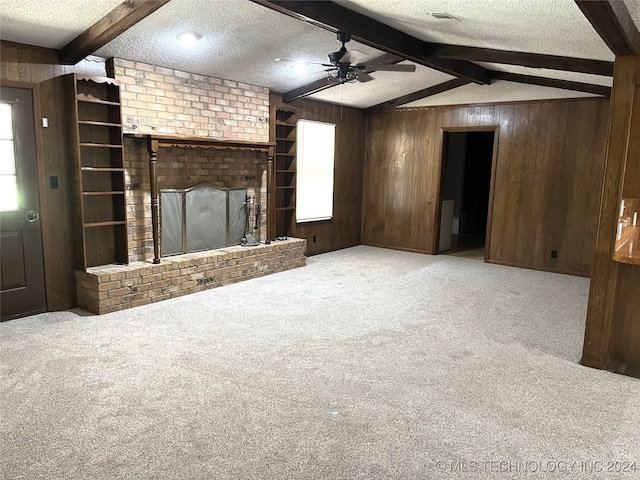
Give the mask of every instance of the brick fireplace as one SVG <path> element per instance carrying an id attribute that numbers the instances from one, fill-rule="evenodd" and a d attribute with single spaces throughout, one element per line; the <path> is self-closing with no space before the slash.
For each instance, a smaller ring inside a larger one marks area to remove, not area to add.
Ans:
<path id="1" fill-rule="evenodd" d="M 114 58 L 110 63 L 111 73 L 120 81 L 125 153 L 126 198 L 129 265 L 93 267 L 76 275 L 79 306 L 95 313 L 107 313 L 305 265 L 306 241 L 295 239 L 252 247 L 227 247 L 222 249 L 164 258 L 159 265 L 153 265 L 154 254 L 149 157 L 146 140 L 132 135 L 167 135 L 231 141 L 269 142 L 269 94 L 266 88 Z M 262 206 L 255 238 L 263 243 L 267 238 L 267 156 L 264 151 L 255 151 L 249 148 L 214 148 L 179 146 L 160 146 L 157 153 L 156 176 L 158 189 L 185 189 L 201 183 L 210 183 L 222 188 L 244 188 Z"/>

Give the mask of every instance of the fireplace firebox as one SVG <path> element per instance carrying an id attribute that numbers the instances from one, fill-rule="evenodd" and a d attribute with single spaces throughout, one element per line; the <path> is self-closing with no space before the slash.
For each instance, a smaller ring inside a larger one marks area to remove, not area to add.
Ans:
<path id="1" fill-rule="evenodd" d="M 160 189 L 160 205 L 161 253 L 163 257 L 226 247 L 241 244 L 247 230 L 247 188 L 222 188 L 209 183 L 202 183 L 186 189 Z"/>

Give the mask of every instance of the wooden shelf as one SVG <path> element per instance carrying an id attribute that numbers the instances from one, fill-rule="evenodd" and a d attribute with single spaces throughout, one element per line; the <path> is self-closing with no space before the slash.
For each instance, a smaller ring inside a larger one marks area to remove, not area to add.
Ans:
<path id="1" fill-rule="evenodd" d="M 123 148 L 123 147 L 120 143 L 120 145 L 116 144 L 112 144 L 92 143 L 88 143 L 84 142 L 86 143 L 80 143 L 80 147 L 104 148 Z"/>
<path id="2" fill-rule="evenodd" d="M 77 122 L 82 125 L 99 126 L 107 127 L 122 128 L 121 124 L 105 122 L 97 121 L 86 121 L 81 121 Z"/>
<path id="3" fill-rule="evenodd" d="M 116 106 L 120 107 L 120 103 L 118 102 L 111 101 L 99 99 L 95 98 L 83 97 L 79 94 L 77 97 L 78 102 L 90 103 L 103 105 Z"/>
<path id="4" fill-rule="evenodd" d="M 99 196 L 118 195 L 124 195 L 126 191 L 84 191 L 86 192 L 81 193 L 86 196 Z"/>
<path id="5" fill-rule="evenodd" d="M 107 221 L 97 222 L 85 223 L 84 226 L 86 228 L 92 228 L 103 227 L 121 225 L 126 225 L 126 221 L 120 221 L 115 220 L 111 221 Z"/>
<path id="6" fill-rule="evenodd" d="M 96 172 L 124 172 L 124 168 L 116 167 L 81 167 L 81 171 Z"/>

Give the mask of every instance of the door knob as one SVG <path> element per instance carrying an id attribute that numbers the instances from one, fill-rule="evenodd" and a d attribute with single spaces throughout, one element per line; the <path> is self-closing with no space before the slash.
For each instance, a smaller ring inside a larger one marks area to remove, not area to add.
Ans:
<path id="1" fill-rule="evenodd" d="M 39 213 L 32 210 L 28 211 L 30 212 L 27 212 L 25 217 L 27 221 L 31 223 L 36 222 L 39 218 Z"/>

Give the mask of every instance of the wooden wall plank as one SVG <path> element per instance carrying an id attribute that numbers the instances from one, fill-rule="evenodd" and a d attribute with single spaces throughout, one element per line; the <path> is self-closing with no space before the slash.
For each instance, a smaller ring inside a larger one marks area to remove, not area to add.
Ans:
<path id="1" fill-rule="evenodd" d="M 595 129 L 596 133 L 594 136 L 594 146 L 592 151 L 590 183 L 588 189 L 587 215 L 585 219 L 585 224 L 584 237 L 593 241 L 583 243 L 581 258 L 581 269 L 585 271 L 589 270 L 594 256 L 595 242 L 598 223 L 598 216 L 589 214 L 591 212 L 598 211 L 602 189 L 604 174 L 604 164 L 601 158 L 605 158 L 607 139 L 607 130 L 609 119 L 609 104 L 603 102 L 598 104 L 597 121 Z"/>
<path id="2" fill-rule="evenodd" d="M 31 70 L 31 48 L 24 46 L 18 47 L 18 63 L 19 81 L 25 83 L 32 83 Z"/>
<path id="3" fill-rule="evenodd" d="M 457 126 L 459 127 L 463 127 L 467 126 L 468 120 L 468 108 L 470 107 L 465 106 L 461 106 L 456 109 L 457 111 Z"/>
<path id="4" fill-rule="evenodd" d="M 569 105 L 566 124 L 566 134 L 564 140 L 564 155 L 562 161 L 562 172 L 559 185 L 559 199 L 556 208 L 556 225 L 553 248 L 558 250 L 558 263 L 563 264 L 572 270 L 572 256 L 569 250 L 571 246 L 568 238 L 575 237 L 574 232 L 570 231 L 570 221 L 574 207 L 573 203 L 578 149 L 578 139 L 580 128 L 581 116 L 580 104 L 577 108 L 573 108 Z"/>
<path id="5" fill-rule="evenodd" d="M 535 229 L 534 265 L 550 268 L 550 255 L 551 245 L 548 233 L 553 220 L 553 214 L 551 202 L 553 187 L 553 165 L 555 157 L 555 144 L 554 139 L 557 132 L 559 120 L 559 103 L 544 103 L 541 114 L 540 141 L 538 147 L 536 163 L 536 173 L 534 183 L 534 194 L 537 200 L 536 206 L 532 212 L 532 218 L 538 219 Z"/>
<path id="6" fill-rule="evenodd" d="M 18 54 L 17 46 L 4 42 L 0 42 L 0 61 L 2 67 L 0 73 L 0 80 L 19 82 Z"/>
<path id="7" fill-rule="evenodd" d="M 477 105 L 472 105 L 468 107 L 467 116 L 467 126 L 481 126 L 481 113 L 482 107 Z"/>
<path id="8" fill-rule="evenodd" d="M 54 78 L 55 74 L 54 65 L 56 63 L 48 51 L 41 49 L 34 49 L 30 55 L 30 81 L 33 83 L 39 83 L 49 79 Z"/>
<path id="9" fill-rule="evenodd" d="M 491 238 L 491 246 L 488 259 L 498 261 L 506 261 L 505 248 L 506 244 L 509 240 L 505 234 L 505 222 L 507 207 L 507 201 L 509 174 L 509 159 L 511 158 L 512 142 L 512 135 L 514 128 L 515 105 L 504 105 L 500 107 L 499 126 L 499 146 L 494 185 L 493 212 L 492 225 L 490 234 Z"/>
<path id="10" fill-rule="evenodd" d="M 592 102 L 584 102 L 580 107 L 579 127 L 575 159 L 575 166 L 572 176 L 572 188 L 569 211 L 566 226 L 570 234 L 565 235 L 562 249 L 564 260 L 571 269 L 580 270 L 582 266 L 582 247 L 584 242 L 585 220 L 588 216 L 587 207 L 589 196 L 589 188 L 591 184 L 593 150 L 595 141 L 595 135 L 597 119 L 597 105 Z"/>
<path id="11" fill-rule="evenodd" d="M 541 103 L 530 104 L 526 132 L 526 143 L 521 182 L 521 199 L 518 213 L 515 264 L 532 266 L 535 254 L 535 236 L 531 234 L 530 224 L 534 206 L 541 200 L 534 195 L 534 189 L 536 170 L 536 162 L 538 146 L 538 137 L 541 124 L 540 119 Z"/>
<path id="12" fill-rule="evenodd" d="M 563 170 L 565 162 L 567 124 L 568 118 L 569 104 L 566 102 L 559 103 L 557 131 L 552 140 L 554 145 L 552 163 L 550 167 L 552 172 L 550 177 L 551 187 L 551 195 L 549 203 L 549 221 L 545 235 L 548 237 L 547 250 L 549 255 L 545 260 L 543 264 L 545 267 L 553 269 L 557 268 L 561 265 L 562 257 L 555 259 L 551 257 L 551 249 L 559 253 L 559 240 L 562 236 L 564 227 L 562 214 L 560 210 L 560 206 L 565 204 L 562 200 L 565 193 L 563 182 Z"/>
<path id="13" fill-rule="evenodd" d="M 515 108 L 514 121 L 512 133 L 512 148 L 510 158 L 500 160 L 509 162 L 509 174 L 508 179 L 503 241 L 504 249 L 504 261 L 513 264 L 517 264 L 518 221 L 521 211 L 522 203 L 523 175 L 529 116 L 529 104 L 517 104 Z"/>
<path id="14" fill-rule="evenodd" d="M 43 227 L 43 243 L 46 267 L 45 272 L 47 282 L 47 300 L 48 310 L 63 310 L 76 306 L 75 274 L 74 269 L 74 246 L 71 201 L 72 189 L 70 156 L 67 150 L 66 111 L 64 86 L 61 78 L 53 78 L 40 83 L 38 87 L 40 100 L 37 113 L 48 120 L 48 128 L 38 128 L 41 144 L 44 151 L 41 173 L 44 186 L 41 199 L 41 207 Z M 51 188 L 50 181 L 51 177 L 56 177 L 58 188 Z"/>
<path id="15" fill-rule="evenodd" d="M 444 110 L 438 108 L 434 124 L 434 134 L 437 141 L 434 145 L 434 148 L 430 154 L 434 156 L 428 158 L 441 159 L 443 154 L 444 142 L 443 120 Z M 433 193 L 433 199 L 434 207 L 437 208 L 440 201 L 440 180 L 443 174 L 443 166 L 441 161 L 432 162 L 435 166 L 435 171 L 433 175 L 429 176 L 429 180 L 431 183 L 431 189 Z M 429 211 L 425 212 L 427 218 L 432 218 L 434 222 L 437 221 L 437 225 L 433 224 L 433 227 L 424 234 L 428 237 L 432 236 L 429 246 L 432 245 L 430 253 L 437 253 L 437 249 L 432 246 L 436 244 L 436 234 L 439 240 L 439 220 L 432 215 L 430 215 L 431 209 Z"/>
<path id="16" fill-rule="evenodd" d="M 479 123 L 479 125 L 490 125 L 497 124 L 495 117 L 496 105 L 483 105 L 481 108 Z"/>
<path id="17" fill-rule="evenodd" d="M 421 227 L 418 233 L 422 239 L 422 244 L 418 245 L 416 249 L 426 251 L 430 253 L 436 253 L 434 246 L 435 244 L 435 237 L 440 228 L 436 223 L 437 219 L 429 213 L 438 208 L 438 203 L 440 202 L 439 181 L 442 175 L 442 163 L 438 161 L 427 162 L 426 168 L 422 167 L 420 169 L 427 174 L 421 177 L 421 183 L 426 192 L 426 201 L 418 216 L 415 220 Z M 439 159 L 441 157 L 443 136 L 442 129 L 442 109 L 435 109 L 430 116 L 430 121 L 426 133 L 430 136 L 430 141 L 425 152 L 425 158 Z M 414 201 L 421 202 L 421 195 L 419 193 Z"/>

